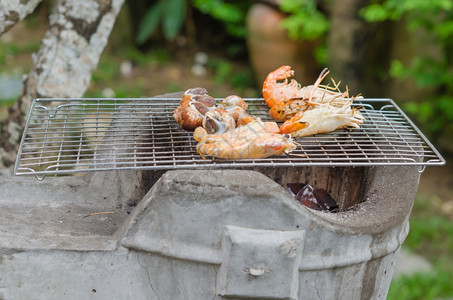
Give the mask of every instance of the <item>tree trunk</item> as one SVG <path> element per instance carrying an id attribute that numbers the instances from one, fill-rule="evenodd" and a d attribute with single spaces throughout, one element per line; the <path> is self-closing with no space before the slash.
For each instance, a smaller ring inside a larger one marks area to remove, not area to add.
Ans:
<path id="1" fill-rule="evenodd" d="M 34 66 L 25 80 L 23 89 L 15 105 L 9 108 L 9 117 L 1 122 L 0 159 L 0 168 L 10 167 L 14 164 L 26 117 L 32 102 L 36 98 L 45 98 L 68 97 L 73 98 L 82 97 L 88 87 L 93 72 L 106 45 L 117 15 L 123 4 L 124 0 L 59 0 L 55 10 L 49 17 L 50 25 L 42 41 L 40 49 L 33 57 Z"/>
<path id="2" fill-rule="evenodd" d="M 23 19 L 29 14 L 34 11 L 36 7 L 42 0 L 15 0 L 10 1 L 6 0 L 0 0 L 0 36 L 7 31 L 17 23 Z"/>
<path id="3" fill-rule="evenodd" d="M 358 11 L 368 3 L 368 0 L 334 0 L 331 9 L 331 26 L 328 38 L 328 64 L 332 74 L 332 77 L 348 85 L 352 96 L 361 92 L 361 79 L 363 78 L 364 60 L 364 56 L 370 32 L 370 26 L 362 19 L 358 15 Z"/>

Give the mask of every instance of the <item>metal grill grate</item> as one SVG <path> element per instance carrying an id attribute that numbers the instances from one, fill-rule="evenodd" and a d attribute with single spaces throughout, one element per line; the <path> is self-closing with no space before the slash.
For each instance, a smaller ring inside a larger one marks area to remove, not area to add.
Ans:
<path id="1" fill-rule="evenodd" d="M 271 167 L 294 166 L 365 166 L 388 165 L 444 165 L 445 161 L 435 148 L 398 107 L 391 99 L 364 99 L 355 101 L 355 106 L 362 106 L 365 121 L 360 129 L 342 129 L 330 133 L 295 139 L 304 147 L 293 152 L 307 157 L 283 155 L 262 159 L 230 161 L 210 158 L 204 159 L 195 152 L 196 142 L 190 133 L 179 128 L 171 115 L 181 99 L 173 98 L 104 99 L 36 99 L 32 105 L 20 147 L 15 167 L 15 175 L 35 174 L 38 178 L 51 174 L 67 174 L 77 172 L 129 169 L 155 169 L 244 167 L 267 166 Z M 268 108 L 263 99 L 245 99 L 249 105 L 249 113 L 269 121 Z"/>

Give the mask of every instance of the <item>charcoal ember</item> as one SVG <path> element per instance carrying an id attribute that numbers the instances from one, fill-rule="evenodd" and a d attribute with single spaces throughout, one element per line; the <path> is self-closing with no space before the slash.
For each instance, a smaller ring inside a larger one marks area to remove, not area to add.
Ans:
<path id="1" fill-rule="evenodd" d="M 312 186 L 308 184 L 307 184 L 296 194 L 295 199 L 305 206 L 315 210 L 323 210 L 322 206 L 320 205 L 315 197 L 314 192 L 314 190 Z"/>
<path id="2" fill-rule="evenodd" d="M 328 192 L 323 189 L 314 189 L 314 196 L 318 203 L 323 209 L 324 210 L 332 211 L 338 209 L 338 203 L 332 198 Z"/>
<path id="3" fill-rule="evenodd" d="M 304 183 L 287 183 L 287 189 L 286 189 L 291 195 L 296 196 L 299 191 L 307 185 Z"/>
<path id="4" fill-rule="evenodd" d="M 295 198 L 298 201 L 303 205 L 311 209 L 322 211 L 334 211 L 338 210 L 338 205 L 336 201 L 332 198 L 328 192 L 323 189 L 313 188 L 310 184 L 296 183 L 287 183 L 287 191 L 291 193 Z"/>

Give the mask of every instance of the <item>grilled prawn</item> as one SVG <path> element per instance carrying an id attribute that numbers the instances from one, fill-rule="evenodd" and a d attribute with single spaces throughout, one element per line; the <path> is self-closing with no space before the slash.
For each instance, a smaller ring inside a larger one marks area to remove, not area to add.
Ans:
<path id="1" fill-rule="evenodd" d="M 251 131 L 259 133 L 265 132 L 270 133 L 280 133 L 280 129 L 277 123 L 273 122 L 264 122 L 259 119 L 257 119 L 244 126 L 240 126 L 234 129 L 234 135 L 246 135 Z M 200 127 L 196 128 L 194 132 L 194 136 L 195 140 L 200 141 L 204 136 L 208 134 L 204 128 L 200 126 Z M 222 139 L 226 136 L 219 134 L 209 134 L 209 138 L 211 141 L 217 138 Z"/>
<path id="2" fill-rule="evenodd" d="M 328 69 L 324 69 L 320 74 L 316 82 L 312 85 L 302 87 L 296 80 L 292 79 L 289 82 L 288 79 L 294 75 L 294 70 L 289 66 L 283 66 L 268 74 L 263 84 L 263 96 L 267 104 L 271 108 L 269 112 L 272 118 L 279 121 L 286 121 L 300 111 L 308 109 L 310 105 L 315 105 L 324 103 L 339 107 L 349 100 L 349 96 L 348 91 L 342 92 L 339 89 L 337 84 L 333 81 L 335 87 L 322 86 L 321 83 L 329 73 Z"/>
<path id="3" fill-rule="evenodd" d="M 274 132 L 278 131 L 277 123 L 272 122 L 263 122 L 258 119 L 248 124 L 229 131 L 223 134 L 208 134 L 204 128 L 198 127 L 194 133 L 194 138 L 199 141 L 196 147 L 198 153 L 202 156 L 211 156 L 226 159 L 245 159 L 262 158 L 285 153 L 289 153 L 294 150 L 296 146 L 289 135 L 283 135 Z"/>
<path id="4" fill-rule="evenodd" d="M 276 105 L 281 105 L 290 99 L 300 97 L 300 84 L 296 80 L 292 79 L 288 83 L 288 78 L 294 76 L 294 70 L 292 70 L 290 66 L 282 66 L 274 71 L 269 73 L 265 80 L 263 84 L 262 91 L 263 96 L 267 104 L 271 108 Z"/>
<path id="5" fill-rule="evenodd" d="M 245 125 L 252 122 L 256 120 L 258 120 L 258 118 L 254 116 L 249 114 L 244 110 L 243 110 L 239 113 L 237 121 L 237 126 L 240 126 Z"/>
<path id="6" fill-rule="evenodd" d="M 352 98 L 349 103 L 345 103 L 342 107 L 336 107 L 331 105 L 325 104 L 316 105 L 311 109 L 299 112 L 290 119 L 283 123 L 280 128 L 281 134 L 290 134 L 294 137 L 298 137 L 330 132 L 340 128 L 349 127 L 358 128 L 363 122 L 364 118 L 357 108 L 351 108 Z"/>

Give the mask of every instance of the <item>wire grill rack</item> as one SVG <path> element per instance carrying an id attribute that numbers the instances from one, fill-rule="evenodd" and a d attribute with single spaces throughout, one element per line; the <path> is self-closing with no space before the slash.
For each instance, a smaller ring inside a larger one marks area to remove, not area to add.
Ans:
<path id="1" fill-rule="evenodd" d="M 365 166 L 388 165 L 414 165 L 426 167 L 428 165 L 444 165 L 445 161 L 435 148 L 412 122 L 391 99 L 364 99 L 356 100 L 354 105 L 363 107 L 362 112 L 365 120 L 360 129 L 342 129 L 329 133 L 295 139 L 304 147 L 293 151 L 299 156 L 283 155 L 263 159 L 241 160 L 226 160 L 207 158 L 203 159 L 195 150 L 197 142 L 192 138 L 192 133 L 181 129 L 172 117 L 173 111 L 179 104 L 180 98 L 149 98 L 127 99 L 112 98 L 86 99 L 36 99 L 32 104 L 22 139 L 14 171 L 16 175 L 34 174 L 38 179 L 46 175 L 67 174 L 78 172 L 115 170 L 125 169 L 162 170 L 184 168 L 209 168 L 315 166 Z M 268 109 L 263 99 L 245 99 L 249 105 L 248 112 L 265 120 L 270 120 Z"/>

